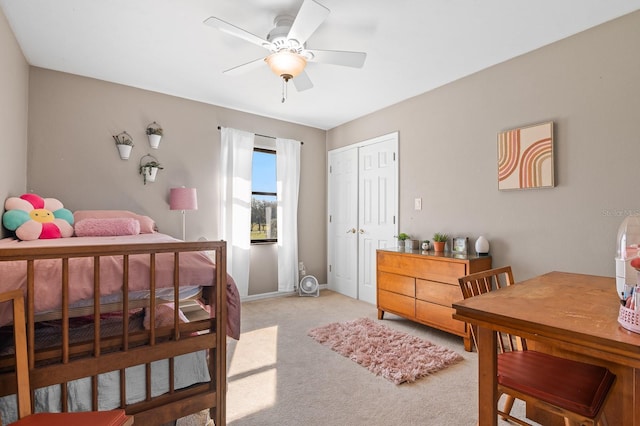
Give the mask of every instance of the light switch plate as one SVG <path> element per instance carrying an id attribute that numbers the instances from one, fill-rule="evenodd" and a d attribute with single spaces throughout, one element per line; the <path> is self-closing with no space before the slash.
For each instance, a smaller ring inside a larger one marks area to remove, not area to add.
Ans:
<path id="1" fill-rule="evenodd" d="M 415 198 L 414 201 L 414 209 L 417 210 L 421 210 L 422 208 L 422 202 L 421 198 Z"/>

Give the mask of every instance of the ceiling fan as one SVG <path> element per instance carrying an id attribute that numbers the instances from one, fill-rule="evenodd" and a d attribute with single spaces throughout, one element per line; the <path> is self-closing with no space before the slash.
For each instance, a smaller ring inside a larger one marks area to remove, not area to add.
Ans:
<path id="1" fill-rule="evenodd" d="M 266 62 L 273 72 L 283 79 L 283 93 L 282 102 L 286 101 L 286 86 L 288 81 L 292 79 L 297 91 L 303 91 L 313 87 L 311 80 L 304 70 L 308 62 L 331 64 L 358 68 L 362 67 L 366 58 L 366 53 L 360 52 L 307 49 L 306 42 L 328 16 L 330 10 L 314 0 L 304 0 L 295 18 L 288 15 L 278 15 L 274 21 L 275 26 L 264 39 L 236 26 L 216 17 L 209 17 L 204 23 L 226 33 L 260 46 L 270 51 L 269 55 L 223 71 L 227 74 L 236 74 L 256 68 Z"/>

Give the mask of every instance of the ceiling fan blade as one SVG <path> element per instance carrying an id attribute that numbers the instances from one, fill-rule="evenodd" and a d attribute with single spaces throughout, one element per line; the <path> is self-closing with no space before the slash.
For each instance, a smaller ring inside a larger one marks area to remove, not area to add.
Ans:
<path id="1" fill-rule="evenodd" d="M 255 60 L 245 63 L 223 71 L 224 74 L 233 75 L 239 75 L 258 68 L 265 65 L 264 58 L 260 58 Z"/>
<path id="2" fill-rule="evenodd" d="M 297 91 L 299 92 L 313 88 L 313 84 L 310 79 L 308 75 L 304 70 L 303 72 L 294 78 L 292 80 Z"/>
<path id="3" fill-rule="evenodd" d="M 289 31 L 287 38 L 297 40 L 301 47 L 316 30 L 326 18 L 330 12 L 329 9 L 313 0 L 305 0 L 302 5 Z"/>
<path id="4" fill-rule="evenodd" d="M 249 42 L 268 49 L 272 46 L 270 42 L 251 33 L 234 25 L 215 17 L 208 17 L 204 22 L 205 24 L 218 29 L 223 32 L 245 40 Z"/>
<path id="5" fill-rule="evenodd" d="M 362 52 L 340 51 L 307 49 L 303 52 L 309 52 L 314 56 L 307 59 L 310 62 L 326 63 L 357 68 L 361 68 L 364 64 L 366 57 L 366 53 Z"/>

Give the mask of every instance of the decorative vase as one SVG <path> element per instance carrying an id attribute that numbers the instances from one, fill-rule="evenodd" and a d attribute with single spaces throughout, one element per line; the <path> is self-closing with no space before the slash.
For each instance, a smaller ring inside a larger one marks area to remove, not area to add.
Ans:
<path id="1" fill-rule="evenodd" d="M 433 242 L 434 250 L 436 252 L 444 252 L 446 242 L 436 241 Z"/>
<path id="2" fill-rule="evenodd" d="M 116 144 L 117 148 L 119 152 L 120 158 L 123 160 L 128 160 L 132 149 L 131 145 L 120 144 Z"/>
<path id="3" fill-rule="evenodd" d="M 397 247 L 400 248 L 404 249 L 405 247 L 405 241 L 403 240 L 398 240 L 397 243 Z"/>
<path id="4" fill-rule="evenodd" d="M 162 136 L 157 134 L 149 134 L 148 137 L 149 143 L 152 149 L 158 149 L 160 141 Z"/>
<path id="5" fill-rule="evenodd" d="M 488 255 L 490 246 L 488 240 L 483 236 L 479 236 L 475 243 L 475 249 L 477 254 L 481 256 L 485 256 Z"/>

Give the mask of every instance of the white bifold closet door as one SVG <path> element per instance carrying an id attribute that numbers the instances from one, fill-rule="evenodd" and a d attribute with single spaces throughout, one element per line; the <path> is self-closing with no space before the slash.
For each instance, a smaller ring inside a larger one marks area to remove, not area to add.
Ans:
<path id="1" fill-rule="evenodd" d="M 333 291 L 374 304 L 376 303 L 376 249 L 394 246 L 398 228 L 398 132 L 328 152 L 328 287 Z"/>

